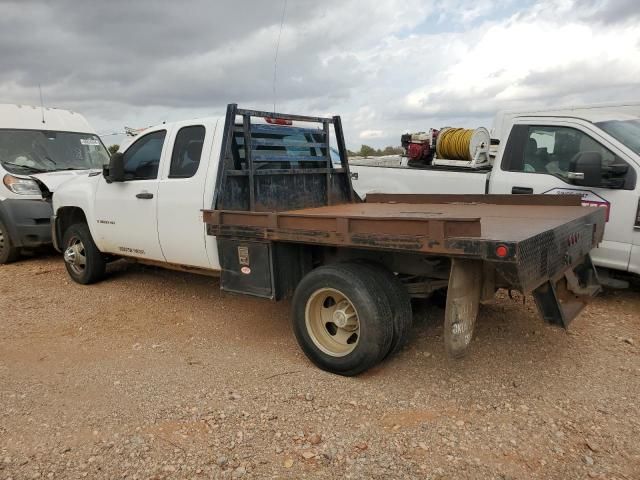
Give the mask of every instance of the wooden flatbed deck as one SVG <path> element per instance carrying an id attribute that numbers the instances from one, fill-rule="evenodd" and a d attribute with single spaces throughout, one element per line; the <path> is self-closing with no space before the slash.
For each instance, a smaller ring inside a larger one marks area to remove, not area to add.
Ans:
<path id="1" fill-rule="evenodd" d="M 500 196 L 374 195 L 371 202 L 343 204 L 278 212 L 263 212 L 208 210 L 204 212 L 204 221 L 208 224 L 212 235 L 252 237 L 268 240 L 379 248 L 394 248 L 433 253 L 462 253 L 460 248 L 447 240 L 466 239 L 473 243 L 486 242 L 517 243 L 577 221 L 591 222 L 588 218 L 597 211 L 593 208 L 580 206 L 578 196 L 551 196 L 520 199 L 516 196 Z"/>

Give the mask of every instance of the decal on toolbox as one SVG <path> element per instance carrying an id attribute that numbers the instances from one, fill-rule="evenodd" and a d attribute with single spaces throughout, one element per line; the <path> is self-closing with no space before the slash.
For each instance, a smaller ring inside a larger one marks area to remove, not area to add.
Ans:
<path id="1" fill-rule="evenodd" d="M 554 188 L 542 193 L 545 194 L 572 195 L 581 194 L 581 201 L 583 206 L 599 207 L 606 208 L 606 221 L 608 222 L 610 214 L 611 205 L 610 202 L 590 190 L 563 188 Z"/>
<path id="2" fill-rule="evenodd" d="M 240 265 L 250 266 L 249 265 L 249 248 L 245 246 L 239 246 L 238 249 L 238 260 Z"/>

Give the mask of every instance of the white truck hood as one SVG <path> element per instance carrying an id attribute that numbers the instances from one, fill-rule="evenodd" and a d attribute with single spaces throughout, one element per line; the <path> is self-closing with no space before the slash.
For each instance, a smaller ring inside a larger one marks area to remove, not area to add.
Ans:
<path id="1" fill-rule="evenodd" d="M 54 192 L 62 184 L 74 178 L 81 176 L 86 176 L 94 170 L 70 170 L 68 171 L 62 171 L 31 174 L 29 176 L 40 181 L 48 188 L 50 192 Z"/>

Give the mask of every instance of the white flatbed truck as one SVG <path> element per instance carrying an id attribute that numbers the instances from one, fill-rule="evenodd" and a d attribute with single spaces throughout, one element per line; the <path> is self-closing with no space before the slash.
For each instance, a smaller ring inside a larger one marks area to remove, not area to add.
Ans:
<path id="1" fill-rule="evenodd" d="M 54 195 L 53 235 L 72 280 L 85 285 L 102 279 L 108 262 L 123 257 L 144 263 L 218 276 L 222 290 L 276 300 L 292 298 L 292 328 L 303 351 L 320 368 L 342 375 L 357 375 L 397 351 L 407 342 L 411 325 L 411 297 L 425 297 L 437 289 L 448 288 L 445 322 L 445 347 L 454 358 L 463 355 L 470 344 L 480 301 L 492 298 L 500 286 L 533 293 L 543 319 L 566 328 L 600 288 L 588 252 L 601 241 L 605 218 L 604 210 L 582 207 L 577 197 L 523 196 L 370 196 L 362 204 L 352 190 L 340 117 L 324 118 L 245 110 L 230 104 L 225 119 L 207 119 L 159 125 L 140 134 L 123 152 L 113 155 L 108 167 L 64 184 Z M 340 159 L 337 165 L 331 158 L 331 138 L 335 139 Z"/>

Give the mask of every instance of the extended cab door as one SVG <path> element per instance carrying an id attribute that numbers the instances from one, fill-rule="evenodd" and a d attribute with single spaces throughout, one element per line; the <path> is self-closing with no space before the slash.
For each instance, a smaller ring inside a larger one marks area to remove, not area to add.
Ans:
<path id="1" fill-rule="evenodd" d="M 182 265 L 204 268 L 217 268 L 208 258 L 206 244 L 206 228 L 201 211 L 205 206 L 205 186 L 207 178 L 216 124 L 210 121 L 198 122 L 191 121 L 178 124 L 173 129 L 172 140 L 168 144 L 173 146 L 168 155 L 169 160 L 164 166 L 159 184 L 158 203 L 158 232 L 161 246 L 167 262 Z M 212 204 L 209 197 L 207 208 Z"/>
<path id="2" fill-rule="evenodd" d="M 143 134 L 130 145 L 124 153 L 124 165 L 125 181 L 109 183 L 102 177 L 99 181 L 95 201 L 97 243 L 101 251 L 126 256 L 165 261 L 160 245 L 157 228 L 158 174 L 162 162 L 167 155 L 165 141 L 169 132 L 161 128 Z"/>
<path id="3" fill-rule="evenodd" d="M 602 245 L 591 253 L 596 265 L 627 271 L 632 247 L 635 216 L 638 203 L 637 166 L 631 156 L 590 124 L 579 120 L 544 118 L 530 118 L 516 120 L 502 153 L 502 159 L 491 176 L 490 193 L 512 193 L 581 194 L 584 205 L 607 208 L 608 218 Z M 569 165 L 572 158 L 580 152 L 599 152 L 602 156 L 602 175 L 600 187 L 577 186 L 569 177 Z"/>

